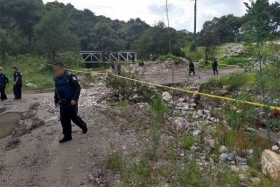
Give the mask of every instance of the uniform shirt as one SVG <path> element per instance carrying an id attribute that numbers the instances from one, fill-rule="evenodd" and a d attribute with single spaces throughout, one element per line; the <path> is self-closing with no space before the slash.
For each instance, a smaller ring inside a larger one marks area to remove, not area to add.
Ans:
<path id="1" fill-rule="evenodd" d="M 9 81 L 5 74 L 0 74 L 0 85 L 3 86 L 4 84 L 4 86 L 9 83 Z"/>
<path id="2" fill-rule="evenodd" d="M 194 69 L 195 67 L 193 62 L 190 62 L 189 67 L 189 69 Z"/>
<path id="3" fill-rule="evenodd" d="M 76 75 L 71 73 L 68 77 L 69 79 L 69 84 L 74 87 L 75 91 L 74 92 L 74 98 L 73 96 L 72 100 L 78 101 L 80 95 L 81 89 L 81 87 L 79 83 Z M 54 97 L 56 105 L 58 102 L 59 104 L 60 99 L 58 94 L 55 90 L 55 97 Z M 65 77 L 57 77 L 55 79 L 61 80 Z M 66 75 L 66 72 L 65 73 Z"/>
<path id="4" fill-rule="evenodd" d="M 18 82 L 16 83 L 21 83 L 22 81 L 22 73 L 18 71 L 17 70 L 14 74 L 14 82 L 15 82 L 17 77 L 19 77 Z"/>
<path id="5" fill-rule="evenodd" d="M 214 61 L 212 65 L 213 68 L 217 68 L 218 66 L 218 62 L 216 61 Z"/>

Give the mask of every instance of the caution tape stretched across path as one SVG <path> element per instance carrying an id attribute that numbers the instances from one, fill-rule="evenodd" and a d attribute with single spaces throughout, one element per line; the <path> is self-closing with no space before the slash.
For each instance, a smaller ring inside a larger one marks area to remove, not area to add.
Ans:
<path id="1" fill-rule="evenodd" d="M 198 95 L 216 99 L 218 99 L 235 102 L 238 103 L 246 104 L 258 107 L 264 107 L 269 108 L 273 110 L 279 110 L 280 112 L 280 107 L 274 106 L 270 106 L 260 103 L 252 102 L 243 100 L 239 100 L 228 97 L 221 96 L 210 94 L 194 91 L 178 88 L 166 86 L 163 85 L 150 82 L 138 80 L 113 74 L 110 75 L 112 75 L 119 78 L 125 79 L 131 81 L 137 82 L 139 83 L 148 85 L 160 88 L 163 88 L 171 90 L 179 91 L 191 94 L 196 94 Z M 82 71 L 71 69 L 65 68 L 68 70 L 74 72 L 80 73 L 95 74 L 106 75 L 107 73 L 100 72 L 86 71 Z M 52 65 L 48 64 L 46 65 L 50 65 L 50 66 Z"/>

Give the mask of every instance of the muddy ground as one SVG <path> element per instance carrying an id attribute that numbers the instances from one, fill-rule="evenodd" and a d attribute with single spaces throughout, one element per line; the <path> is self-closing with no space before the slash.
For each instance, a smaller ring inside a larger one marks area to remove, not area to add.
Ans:
<path id="1" fill-rule="evenodd" d="M 123 124 L 130 125 L 139 118 L 148 119 L 144 114 L 138 112 L 142 110 L 132 110 L 131 115 L 127 116 L 117 115 L 111 112 L 110 108 L 106 104 L 106 99 L 109 91 L 102 84 L 96 83 L 97 86 L 91 88 L 83 89 L 82 95 L 80 101 L 80 108 L 79 112 L 82 118 L 88 123 L 89 131 L 88 135 L 82 135 L 81 130 L 73 126 L 73 141 L 61 145 L 57 141 L 62 137 L 61 130 L 61 126 L 58 120 L 58 111 L 54 109 L 53 102 L 53 91 L 39 92 L 24 92 L 22 101 L 11 101 L 12 95 L 8 94 L 9 100 L 1 103 L 2 113 L 9 112 L 17 112 L 22 113 L 22 117 L 20 121 L 20 125 L 14 130 L 13 134 L 0 140 L 0 187 L 17 187 L 21 186 L 28 187 L 89 187 L 96 186 L 119 187 L 120 185 L 118 176 L 106 169 L 105 162 L 108 155 L 115 152 L 129 153 L 136 150 L 140 150 L 145 146 L 146 142 L 137 136 L 133 130 L 129 130 L 124 133 L 121 131 Z M 171 73 L 157 75 L 145 75 L 144 79 L 151 82 L 167 84 L 170 83 Z M 211 70 L 205 70 L 203 71 L 197 71 L 197 76 L 189 78 L 196 85 L 205 81 L 213 76 Z M 176 83 L 181 83 L 187 80 L 185 72 L 176 73 L 175 80 Z M 219 74 L 224 75 L 237 70 L 235 69 L 222 69 Z"/>

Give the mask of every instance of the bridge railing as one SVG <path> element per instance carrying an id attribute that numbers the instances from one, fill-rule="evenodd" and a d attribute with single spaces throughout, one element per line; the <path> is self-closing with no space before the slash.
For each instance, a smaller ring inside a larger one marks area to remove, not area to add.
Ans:
<path id="1" fill-rule="evenodd" d="M 125 51 L 111 52 L 93 51 L 81 51 L 80 54 L 81 58 L 86 62 L 84 63 L 94 63 L 110 61 L 123 61 L 128 62 L 133 61 L 131 62 L 137 61 L 137 53 L 133 51 Z"/>

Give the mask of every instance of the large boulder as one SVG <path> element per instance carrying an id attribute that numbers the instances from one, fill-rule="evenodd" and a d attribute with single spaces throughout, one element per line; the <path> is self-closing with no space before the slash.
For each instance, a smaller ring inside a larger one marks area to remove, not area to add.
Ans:
<path id="1" fill-rule="evenodd" d="M 264 174 L 268 174 L 275 180 L 280 180 L 280 155 L 276 154 L 276 153 L 270 150 L 265 150 L 262 154 L 261 164 L 262 166 L 262 171 Z"/>

